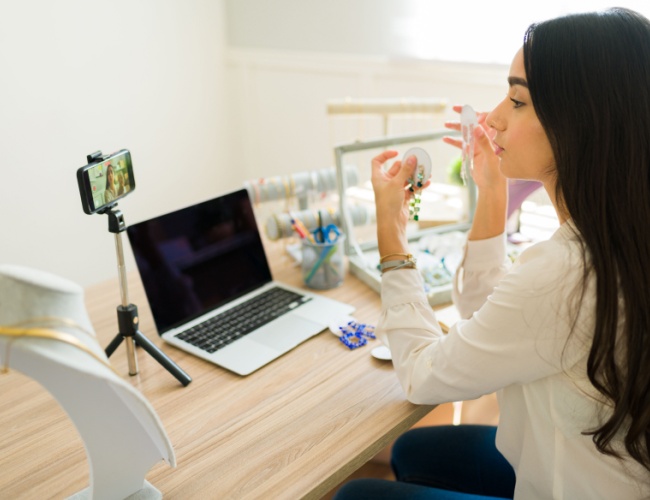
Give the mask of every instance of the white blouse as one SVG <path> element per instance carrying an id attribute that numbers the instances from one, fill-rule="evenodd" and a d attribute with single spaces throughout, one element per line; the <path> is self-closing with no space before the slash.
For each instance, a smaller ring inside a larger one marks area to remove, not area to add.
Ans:
<path id="1" fill-rule="evenodd" d="M 517 479 L 515 494 L 516 499 L 621 499 L 650 498 L 650 474 L 632 459 L 621 461 L 598 452 L 589 435 L 581 435 L 582 431 L 596 428 L 608 409 L 587 378 L 586 365 L 594 324 L 595 297 L 592 279 L 580 304 L 580 287 L 583 276 L 581 247 L 573 225 L 565 222 L 550 239 L 527 248 L 510 269 L 505 251 L 505 234 L 491 239 L 467 242 L 465 258 L 456 275 L 453 298 L 463 318 L 444 335 L 428 302 L 419 271 L 408 269 L 387 272 L 382 279 L 382 313 L 376 332 L 391 351 L 395 370 L 409 401 L 418 404 L 435 404 L 472 399 L 498 391 L 500 418 L 496 442 L 498 448 L 515 470 Z"/>

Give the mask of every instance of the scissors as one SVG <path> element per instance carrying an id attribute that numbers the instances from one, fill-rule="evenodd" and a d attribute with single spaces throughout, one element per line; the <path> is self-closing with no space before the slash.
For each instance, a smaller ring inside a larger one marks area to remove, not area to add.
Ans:
<path id="1" fill-rule="evenodd" d="M 313 236 L 316 243 L 335 243 L 338 239 L 340 235 L 340 232 L 337 226 L 333 224 L 330 224 L 324 227 L 320 226 L 312 231 Z"/>

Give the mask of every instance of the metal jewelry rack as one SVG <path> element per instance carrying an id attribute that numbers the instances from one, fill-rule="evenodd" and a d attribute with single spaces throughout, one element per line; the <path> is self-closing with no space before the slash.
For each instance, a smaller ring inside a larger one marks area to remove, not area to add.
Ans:
<path id="1" fill-rule="evenodd" d="M 445 129 L 437 131 L 388 137 L 374 140 L 361 141 L 340 145 L 334 148 L 336 165 L 339 200 L 339 212 L 341 216 L 341 227 L 346 236 L 345 243 L 345 252 L 348 257 L 350 271 L 377 292 L 381 289 L 381 274 L 368 260 L 367 255 L 377 251 L 377 242 L 358 243 L 354 234 L 354 227 L 351 222 L 350 211 L 347 200 L 346 191 L 348 187 L 343 172 L 343 156 L 348 153 L 389 147 L 403 144 L 418 143 L 441 139 L 446 136 L 460 135 L 455 132 Z M 425 236 L 433 234 L 442 234 L 454 231 L 467 232 L 471 226 L 476 204 L 476 187 L 470 175 L 467 187 L 468 193 L 468 220 L 464 222 L 445 224 L 417 231 L 409 236 L 409 242 L 413 243 Z M 450 301 L 452 285 L 448 284 L 434 287 L 427 291 L 428 300 L 431 305 L 443 304 Z"/>

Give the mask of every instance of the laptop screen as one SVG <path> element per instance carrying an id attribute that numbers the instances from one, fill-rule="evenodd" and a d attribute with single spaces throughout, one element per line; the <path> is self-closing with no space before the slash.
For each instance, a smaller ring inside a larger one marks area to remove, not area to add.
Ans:
<path id="1" fill-rule="evenodd" d="M 127 228 L 127 233 L 159 334 L 184 323 L 249 292 L 272 280 L 271 275 L 247 190 L 243 189 L 232 193 L 135 224 Z"/>

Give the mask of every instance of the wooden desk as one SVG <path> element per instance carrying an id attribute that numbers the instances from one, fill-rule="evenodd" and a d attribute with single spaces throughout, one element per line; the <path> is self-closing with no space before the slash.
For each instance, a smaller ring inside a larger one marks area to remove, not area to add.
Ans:
<path id="1" fill-rule="evenodd" d="M 168 498 L 266 498 L 281 499 L 320 498 L 431 410 L 430 406 L 416 406 L 407 402 L 390 364 L 370 357 L 371 345 L 350 351 L 329 332 L 322 333 L 249 376 L 240 377 L 165 344 L 158 338 L 137 272 L 129 276 L 129 300 L 139 307 L 142 332 L 193 377 L 193 382 L 185 388 L 144 351 L 138 349 L 139 375 L 129 378 L 124 344 L 110 358 L 114 366 L 146 396 L 158 413 L 175 448 L 178 466 L 174 469 L 162 462 L 150 470 L 146 478 Z M 12 371 L 0 376 L 0 487 L 2 498 L 63 498 L 88 486 L 88 468 L 83 444 L 71 422 L 50 395 L 23 374 Z M 106 346 L 116 333 L 116 307 L 120 302 L 117 280 L 87 289 L 87 307 L 102 346 Z M 323 294 L 354 305 L 357 320 L 375 324 L 381 305 L 377 294 L 349 273 L 343 286 Z M 267 245 L 276 279 L 301 287 L 300 272 L 282 250 L 281 244 Z"/>

